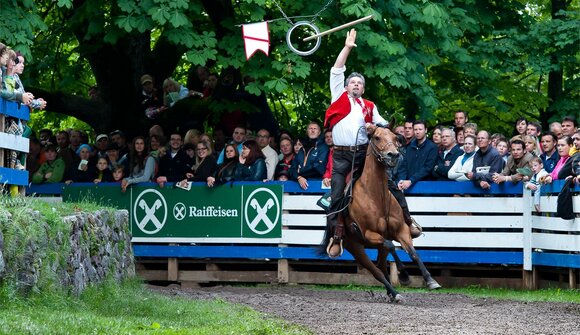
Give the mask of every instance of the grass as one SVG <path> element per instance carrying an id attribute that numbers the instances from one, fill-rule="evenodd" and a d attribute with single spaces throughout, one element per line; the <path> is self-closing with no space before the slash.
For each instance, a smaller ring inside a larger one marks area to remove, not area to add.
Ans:
<path id="1" fill-rule="evenodd" d="M 549 302 L 572 303 L 580 304 L 580 290 L 568 289 L 552 288 L 536 290 L 519 290 L 500 288 L 495 288 L 483 287 L 476 285 L 463 288 L 444 288 L 433 291 L 423 288 L 407 288 L 401 287 L 395 288 L 401 293 L 423 293 L 446 294 L 461 294 L 476 298 L 491 298 L 507 300 L 534 302 Z M 387 292 L 382 287 L 376 286 L 371 287 L 354 285 L 340 286 L 314 286 L 318 289 L 336 289 L 359 290 L 369 291 L 368 290 Z"/>
<path id="2" fill-rule="evenodd" d="M 222 300 L 202 301 L 177 297 L 170 297 L 153 292 L 138 282 L 127 282 L 119 286 L 113 283 L 109 283 L 90 288 L 78 297 L 68 296 L 56 293 L 31 296 L 25 299 L 9 294 L 7 290 L 0 291 L 0 317 L 0 334 L 158 334 L 264 334 L 311 334 L 307 329 L 297 326 L 291 325 L 281 320 L 271 318 L 244 306 L 231 304 Z"/>

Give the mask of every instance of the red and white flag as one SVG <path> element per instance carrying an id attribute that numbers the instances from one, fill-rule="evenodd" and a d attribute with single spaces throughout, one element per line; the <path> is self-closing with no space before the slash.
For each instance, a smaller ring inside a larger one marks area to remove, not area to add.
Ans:
<path id="1" fill-rule="evenodd" d="M 269 52 L 269 38 L 268 23 L 266 20 L 265 22 L 255 23 L 243 25 L 242 26 L 246 57 L 247 61 L 257 50 L 263 51 L 267 56 Z"/>

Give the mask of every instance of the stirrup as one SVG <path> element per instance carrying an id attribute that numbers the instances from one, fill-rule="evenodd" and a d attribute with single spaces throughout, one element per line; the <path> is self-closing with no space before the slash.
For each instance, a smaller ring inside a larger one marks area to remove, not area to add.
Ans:
<path id="1" fill-rule="evenodd" d="M 337 239 L 339 240 L 335 243 L 335 237 L 331 237 L 331 238 L 327 247 L 326 250 L 327 253 L 330 258 L 337 258 L 341 256 L 342 256 L 344 250 L 343 247 L 343 240 L 341 239 Z M 338 252 L 339 250 L 338 254 L 334 255 L 331 254 L 331 251 L 333 247 L 335 244 L 337 245 L 339 249 Z"/>
<path id="2" fill-rule="evenodd" d="M 418 230 L 418 234 L 416 235 L 411 234 L 412 238 L 416 238 L 422 235 L 423 231 L 423 227 L 418 224 L 413 217 L 411 217 L 411 221 L 412 221 L 410 225 L 410 229 L 415 228 Z"/>

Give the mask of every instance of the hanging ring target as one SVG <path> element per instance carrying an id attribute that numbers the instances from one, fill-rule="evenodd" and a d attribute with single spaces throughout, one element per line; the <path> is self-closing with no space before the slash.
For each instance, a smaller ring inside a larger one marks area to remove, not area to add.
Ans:
<path id="1" fill-rule="evenodd" d="M 291 36 L 293 31 L 297 28 L 302 26 L 306 26 L 314 31 L 317 36 L 320 33 L 318 28 L 312 23 L 307 21 L 299 21 L 294 24 L 288 31 L 286 35 L 286 41 L 288 46 L 291 51 L 301 56 L 308 56 L 314 53 L 320 46 L 321 42 L 321 38 L 320 36 L 316 38 L 316 42 L 315 46 L 311 49 L 307 51 L 300 51 L 294 47 L 291 41 Z"/>

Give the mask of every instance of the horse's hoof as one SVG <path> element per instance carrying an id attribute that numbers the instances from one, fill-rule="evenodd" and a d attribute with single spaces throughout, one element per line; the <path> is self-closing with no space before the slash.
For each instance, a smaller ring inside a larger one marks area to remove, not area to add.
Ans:
<path id="1" fill-rule="evenodd" d="M 391 299 L 391 302 L 398 303 L 399 303 L 403 302 L 403 298 L 400 294 L 396 294 L 394 298 Z"/>
<path id="2" fill-rule="evenodd" d="M 427 287 L 431 290 L 433 290 L 441 288 L 441 285 L 439 284 L 434 280 L 427 282 Z"/>
<path id="3" fill-rule="evenodd" d="M 404 286 L 407 286 L 411 284 L 411 281 L 409 276 L 407 275 L 409 274 L 403 275 L 399 274 L 399 283 Z"/>

